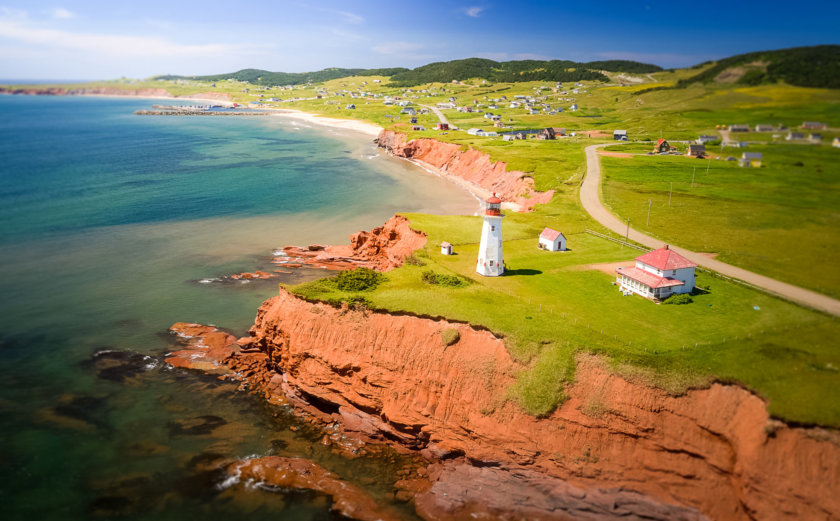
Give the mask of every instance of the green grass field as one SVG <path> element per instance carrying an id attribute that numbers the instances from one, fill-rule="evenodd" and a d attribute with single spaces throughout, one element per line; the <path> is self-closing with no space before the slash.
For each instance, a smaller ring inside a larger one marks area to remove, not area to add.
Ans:
<path id="1" fill-rule="evenodd" d="M 601 157 L 603 177 L 602 198 L 606 206 L 621 219 L 630 218 L 633 226 L 643 232 L 696 251 L 718 253 L 720 260 L 838 298 L 840 294 L 840 270 L 836 269 L 840 247 L 840 178 L 836 164 L 839 150 L 826 146 L 775 144 L 742 149 L 714 147 L 711 152 L 739 158 L 744 151 L 761 152 L 764 157 L 762 168 L 741 168 L 734 162 L 719 160 L 700 160 L 679 156 L 636 156 L 632 158 Z M 617 151 L 634 152 L 637 146 L 607 147 Z M 649 223 L 647 211 L 651 201 Z"/>

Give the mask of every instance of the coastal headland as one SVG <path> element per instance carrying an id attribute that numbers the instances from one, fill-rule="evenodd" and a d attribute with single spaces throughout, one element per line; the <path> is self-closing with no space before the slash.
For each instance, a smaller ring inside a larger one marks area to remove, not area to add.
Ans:
<path id="1" fill-rule="evenodd" d="M 599 345 L 587 323 L 585 342 L 575 338 L 585 327 L 562 324 L 558 318 L 516 308 L 521 320 L 544 321 L 552 334 L 530 340 L 531 356 L 523 356 L 513 336 L 504 329 L 453 313 L 432 314 L 430 305 L 384 310 L 364 298 L 358 301 L 321 299 L 285 289 L 262 305 L 248 337 L 237 339 L 210 326 L 177 323 L 172 329 L 187 344 L 166 360 L 173 366 L 222 373 L 275 404 L 288 404 L 317 423 L 341 426 L 342 435 L 367 442 L 385 443 L 423 455 L 429 466 L 395 485 L 395 495 L 413 502 L 417 514 L 426 519 L 502 518 L 507 519 L 835 519 L 840 508 L 831 488 L 840 476 L 840 442 L 836 430 L 815 426 L 818 422 L 783 421 L 769 410 L 783 394 L 762 375 L 757 380 L 767 394 L 757 395 L 737 372 L 750 363 L 747 355 L 715 373 L 708 361 L 727 348 L 727 339 L 707 343 L 708 354 L 702 352 L 704 330 L 714 330 L 728 310 L 720 296 L 730 296 L 744 309 L 792 316 L 779 335 L 798 335 L 797 316 L 818 335 L 834 328 L 828 318 L 714 279 L 714 289 L 700 296 L 711 321 L 708 327 L 672 332 L 663 327 L 655 336 L 672 335 L 667 348 L 702 361 L 704 372 L 699 381 L 668 389 L 655 385 L 642 371 L 620 370 L 609 359 L 610 341 L 626 349 L 623 360 L 643 360 L 658 368 L 684 370 L 660 344 L 637 348 L 600 328 Z M 363 131 L 396 156 L 414 161 L 484 197 L 495 192 L 508 202 L 507 208 L 524 213 L 509 215 L 514 241 L 532 240 L 534 224 L 524 220 L 528 211 L 544 222 L 571 222 L 578 236 L 572 252 L 596 251 L 581 229 L 592 221 L 569 219 L 577 194 L 574 180 L 552 189 L 526 169 L 511 169 L 495 155 L 473 147 L 348 120 L 280 110 L 278 116 Z M 337 268 L 370 267 L 385 273 L 411 262 L 424 263 L 419 248 L 439 242 L 441 227 L 450 235 L 468 235 L 455 225 L 428 220 L 416 231 L 408 219 L 397 217 L 378 229 L 355 236 L 350 245 L 287 250 L 316 262 L 333 262 Z M 566 334 L 577 347 L 567 348 L 572 366 L 546 378 L 564 397 L 541 413 L 527 412 L 511 394 L 523 376 L 535 371 Z M 296 469 L 286 461 L 253 458 L 228 467 L 233 475 L 247 470 L 253 480 L 285 486 L 290 472 L 321 474 L 316 468 Z M 793 351 L 756 321 L 755 328 L 730 329 L 763 356 L 803 358 L 812 355 Z M 566 276 L 566 267 L 542 263 L 520 268 L 519 274 Z M 664 311 L 650 307 L 632 310 L 652 330 Z M 458 257 L 430 265 L 435 269 L 463 277 Z M 627 298 L 621 312 L 610 313 L 593 329 L 627 321 Z M 829 378 L 837 369 L 813 356 L 814 378 Z M 576 296 L 558 283 L 551 306 Z M 328 480 L 310 488 L 328 494 L 342 487 Z M 699 317 L 698 305 L 676 322 L 677 329 Z M 701 336 L 693 352 L 675 337 Z M 572 207 L 542 215 L 537 204 Z M 484 293 L 510 291 L 503 280 Z M 462 238 L 457 246 L 470 255 L 471 240 Z M 587 287 L 596 308 L 604 297 Z M 441 293 L 441 301 L 459 298 Z M 498 495 L 488 502 L 488 488 Z M 377 516 L 353 513 L 359 519 Z M 588 320 L 599 314 L 589 309 Z"/>

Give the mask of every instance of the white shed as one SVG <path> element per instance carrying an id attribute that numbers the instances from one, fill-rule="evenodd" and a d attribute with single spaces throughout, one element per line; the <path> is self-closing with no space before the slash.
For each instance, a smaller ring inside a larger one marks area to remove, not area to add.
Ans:
<path id="1" fill-rule="evenodd" d="M 539 236 L 539 248 L 550 251 L 566 251 L 566 237 L 560 232 L 547 227 L 546 227 Z"/>
<path id="2" fill-rule="evenodd" d="M 453 255 L 453 247 L 451 243 L 447 242 L 442 242 L 441 245 L 441 254 L 446 255 Z"/>

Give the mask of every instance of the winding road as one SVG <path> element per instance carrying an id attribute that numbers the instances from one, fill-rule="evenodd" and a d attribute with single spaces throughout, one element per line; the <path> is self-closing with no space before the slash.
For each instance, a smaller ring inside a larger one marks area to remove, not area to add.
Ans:
<path id="1" fill-rule="evenodd" d="M 671 245 L 671 249 L 699 265 L 729 277 L 735 278 L 756 286 L 781 297 L 808 307 L 840 317 L 840 301 L 824 295 L 712 259 L 702 254 Z M 600 199 L 600 189 L 601 173 L 597 149 L 609 144 L 590 145 L 585 149 L 587 165 L 587 171 L 580 192 L 580 199 L 585 210 L 598 222 L 609 229 L 647 247 L 657 249 L 667 244 L 662 241 L 644 234 L 632 228 L 628 228 L 627 222 L 622 222 L 605 208 Z"/>

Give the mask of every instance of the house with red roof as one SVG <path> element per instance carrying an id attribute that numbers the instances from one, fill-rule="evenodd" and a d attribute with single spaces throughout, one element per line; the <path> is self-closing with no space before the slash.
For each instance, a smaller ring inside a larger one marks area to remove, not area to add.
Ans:
<path id="1" fill-rule="evenodd" d="M 653 300 L 662 300 L 674 294 L 689 293 L 694 289 L 696 279 L 695 272 L 696 264 L 675 252 L 667 245 L 662 248 L 645 254 L 635 258 L 636 263 L 635 267 L 627 268 L 617 268 L 617 283 L 624 294 L 634 293 Z"/>
<path id="2" fill-rule="evenodd" d="M 547 227 L 540 233 L 538 247 L 545 250 L 552 251 L 566 251 L 566 237 L 560 232 Z"/>
<path id="3" fill-rule="evenodd" d="M 660 138 L 654 148 L 653 153 L 667 153 L 671 151 L 671 147 L 667 140 Z"/>

